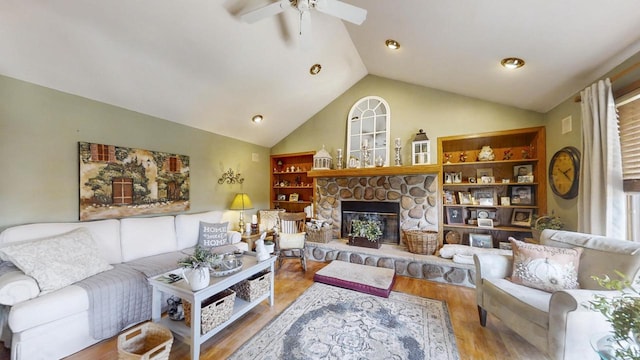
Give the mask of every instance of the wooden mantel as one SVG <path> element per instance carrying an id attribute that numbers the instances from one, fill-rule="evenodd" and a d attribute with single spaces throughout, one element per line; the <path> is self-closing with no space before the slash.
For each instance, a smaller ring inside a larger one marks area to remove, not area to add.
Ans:
<path id="1" fill-rule="evenodd" d="M 375 167 L 367 168 L 351 168 L 336 170 L 314 170 L 308 171 L 307 176 L 316 178 L 321 177 L 347 177 L 370 176 L 383 176 L 404 175 L 429 174 L 440 173 L 441 169 L 441 164 L 430 164 L 428 165 L 396 166 Z"/>

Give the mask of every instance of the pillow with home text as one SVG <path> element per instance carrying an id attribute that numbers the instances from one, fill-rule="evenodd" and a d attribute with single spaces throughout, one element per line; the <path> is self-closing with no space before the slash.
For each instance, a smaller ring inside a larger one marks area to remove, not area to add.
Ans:
<path id="1" fill-rule="evenodd" d="M 198 245 L 205 248 L 213 248 L 217 247 L 231 244 L 231 243 L 228 237 L 228 222 L 220 223 L 209 223 L 200 221 Z"/>

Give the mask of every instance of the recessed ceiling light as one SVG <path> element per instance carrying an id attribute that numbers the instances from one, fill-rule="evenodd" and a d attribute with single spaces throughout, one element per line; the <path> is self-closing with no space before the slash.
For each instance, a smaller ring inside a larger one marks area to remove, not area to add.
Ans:
<path id="1" fill-rule="evenodd" d="M 501 60 L 501 65 L 506 68 L 511 70 L 520 68 L 521 67 L 525 65 L 525 61 L 519 58 L 511 57 L 509 58 L 505 58 Z"/>
<path id="2" fill-rule="evenodd" d="M 251 122 L 258 123 L 262 122 L 263 118 L 263 116 L 259 114 L 255 115 L 254 115 L 251 120 L 253 121 Z"/>
<path id="3" fill-rule="evenodd" d="M 321 71 L 322 67 L 320 64 L 314 64 L 310 69 L 309 71 L 311 75 L 316 75 Z"/>
<path id="4" fill-rule="evenodd" d="M 393 50 L 396 50 L 400 48 L 400 43 L 395 40 L 391 39 L 389 39 L 385 41 L 385 45 L 389 48 Z"/>

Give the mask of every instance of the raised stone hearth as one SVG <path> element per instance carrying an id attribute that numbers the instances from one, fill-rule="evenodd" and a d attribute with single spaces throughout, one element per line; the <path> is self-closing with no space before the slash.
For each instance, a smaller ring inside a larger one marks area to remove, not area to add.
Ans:
<path id="1" fill-rule="evenodd" d="M 338 239 L 327 243 L 306 242 L 306 249 L 309 260 L 324 262 L 335 260 L 367 265 L 394 269 L 398 275 L 429 280 L 449 284 L 460 285 L 470 287 L 475 287 L 475 265 L 454 263 L 453 261 L 432 255 L 423 255 L 411 253 L 403 246 L 385 244 L 379 249 L 374 249 L 351 246 L 347 245 L 346 240 Z"/>

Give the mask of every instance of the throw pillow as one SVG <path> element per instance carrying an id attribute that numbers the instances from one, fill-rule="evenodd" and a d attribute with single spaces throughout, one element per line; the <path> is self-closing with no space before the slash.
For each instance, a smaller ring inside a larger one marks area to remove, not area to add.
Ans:
<path id="1" fill-rule="evenodd" d="M 200 221 L 198 244 L 202 247 L 211 248 L 230 244 L 228 237 L 228 222 L 222 223 L 209 223 Z"/>
<path id="2" fill-rule="evenodd" d="M 89 230 L 82 227 L 63 234 L 46 238 L 12 244 L 0 248 L 0 256 L 3 260 L 10 261 L 27 275 L 33 277 L 37 282 L 41 292 L 47 292 L 59 289 L 96 274 L 113 268 L 106 260 L 101 257 Z"/>
<path id="3" fill-rule="evenodd" d="M 300 249 L 304 248 L 305 242 L 306 232 L 302 232 L 300 233 L 280 233 L 278 243 L 280 249 Z"/>
<path id="4" fill-rule="evenodd" d="M 579 288 L 578 277 L 578 269 L 582 248 L 563 248 L 527 243 L 511 238 L 509 238 L 513 249 L 513 270 L 511 281 L 520 284 L 530 287 L 549 292 L 566 289 L 574 289 Z"/>

